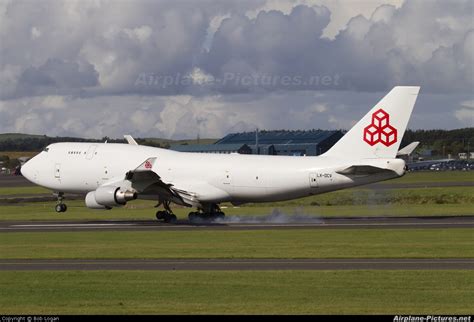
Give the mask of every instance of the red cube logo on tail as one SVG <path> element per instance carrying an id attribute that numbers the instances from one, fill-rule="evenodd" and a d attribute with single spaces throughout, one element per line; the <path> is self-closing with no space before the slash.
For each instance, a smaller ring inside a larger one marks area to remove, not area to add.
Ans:
<path id="1" fill-rule="evenodd" d="M 151 162 L 147 160 L 144 165 L 145 168 L 147 169 L 151 169 L 152 167 L 152 163 Z"/>
<path id="2" fill-rule="evenodd" d="M 390 125 L 389 118 L 389 114 L 382 109 L 380 109 L 372 114 L 372 120 L 371 124 L 365 127 L 364 130 L 363 138 L 365 142 L 372 146 L 378 143 L 381 143 L 388 147 L 397 142 L 397 131 L 394 127 Z"/>

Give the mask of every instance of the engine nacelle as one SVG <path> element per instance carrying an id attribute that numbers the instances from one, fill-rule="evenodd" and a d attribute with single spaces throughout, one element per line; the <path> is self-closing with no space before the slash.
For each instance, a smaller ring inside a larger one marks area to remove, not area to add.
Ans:
<path id="1" fill-rule="evenodd" d="M 95 197 L 95 191 L 92 191 L 87 194 L 85 199 L 85 203 L 88 208 L 93 209 L 108 210 L 112 208 L 110 207 L 105 206 L 97 203 Z"/>
<path id="2" fill-rule="evenodd" d="M 88 193 L 85 200 L 87 207 L 94 209 L 109 209 L 113 207 L 125 205 L 128 201 L 133 200 L 137 198 L 137 193 L 133 191 L 123 190 L 120 187 L 106 186 L 104 187 L 100 187 L 96 190 Z"/>

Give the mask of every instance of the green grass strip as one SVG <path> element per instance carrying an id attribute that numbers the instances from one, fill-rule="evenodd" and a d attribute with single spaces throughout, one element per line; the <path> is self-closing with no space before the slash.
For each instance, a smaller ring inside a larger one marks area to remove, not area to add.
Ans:
<path id="1" fill-rule="evenodd" d="M 389 258 L 474 258 L 474 235 L 472 229 L 352 229 L 306 230 L 259 230 L 229 231 L 209 230 L 175 231 L 71 232 L 32 233 L 0 233 L 0 258 L 22 259 L 61 258 L 69 259 L 120 258 L 146 259 L 175 258 Z"/>
<path id="2" fill-rule="evenodd" d="M 0 273 L 0 286 L 3 294 L 0 298 L 2 314 L 202 314 L 353 314 L 472 314 L 474 271 L 375 271 L 172 271 L 31 271 L 19 272 L 7 271 Z"/>

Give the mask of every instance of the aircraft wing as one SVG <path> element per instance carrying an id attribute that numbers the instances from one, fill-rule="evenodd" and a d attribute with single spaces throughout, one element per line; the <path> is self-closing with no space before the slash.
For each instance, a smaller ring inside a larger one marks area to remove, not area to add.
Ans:
<path id="1" fill-rule="evenodd" d="M 181 205 L 190 206 L 196 206 L 203 202 L 210 202 L 214 200 L 221 200 L 229 196 L 226 192 L 206 182 L 191 180 L 172 181 L 173 183 L 166 182 L 153 170 L 153 166 L 156 160 L 156 156 L 147 159 L 135 169 L 127 172 L 125 179 L 133 189 L 142 194 L 147 195 L 158 195 L 160 200 L 168 200 Z"/>
<path id="2" fill-rule="evenodd" d="M 124 180 L 129 182 L 131 187 L 140 193 L 147 194 L 157 194 L 160 198 L 169 200 L 178 204 L 189 206 L 193 205 L 189 203 L 180 195 L 190 195 L 194 194 L 185 190 L 178 189 L 172 184 L 164 182 L 160 176 L 156 172 L 152 170 L 157 157 L 153 157 L 146 160 L 135 169 L 128 172 L 127 173 Z"/>

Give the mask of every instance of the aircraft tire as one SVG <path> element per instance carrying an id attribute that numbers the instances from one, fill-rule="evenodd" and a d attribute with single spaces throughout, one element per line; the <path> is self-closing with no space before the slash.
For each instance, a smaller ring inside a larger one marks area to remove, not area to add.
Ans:
<path id="1" fill-rule="evenodd" d="M 67 207 L 66 204 L 57 204 L 55 207 L 55 211 L 58 213 L 66 212 L 67 211 Z"/>
<path id="2" fill-rule="evenodd" d="M 176 223 L 177 221 L 177 216 L 173 214 L 169 214 L 165 217 L 164 221 L 167 223 Z"/>
<path id="3" fill-rule="evenodd" d="M 160 211 L 162 210 L 156 212 L 156 218 L 159 220 L 164 220 L 165 218 L 166 212 L 164 211 Z"/>
<path id="4" fill-rule="evenodd" d="M 188 214 L 188 218 L 189 222 L 193 223 L 196 222 L 199 217 L 198 216 L 195 212 L 191 212 Z"/>

